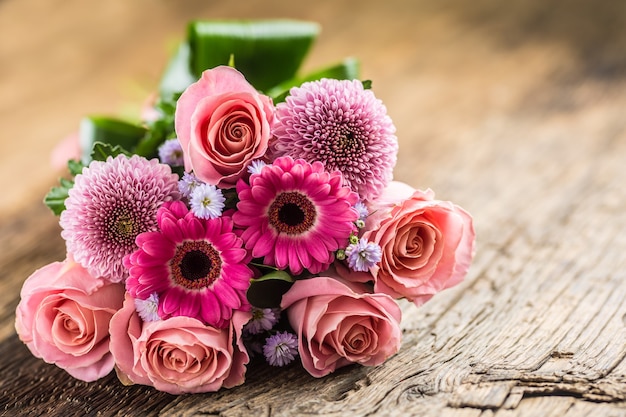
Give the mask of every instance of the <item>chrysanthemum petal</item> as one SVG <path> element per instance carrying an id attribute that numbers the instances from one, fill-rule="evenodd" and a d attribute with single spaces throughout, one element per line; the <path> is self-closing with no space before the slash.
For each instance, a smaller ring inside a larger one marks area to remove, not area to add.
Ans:
<path id="1" fill-rule="evenodd" d="M 66 241 L 67 249 L 76 261 L 89 270 L 91 275 L 102 277 L 114 282 L 119 282 L 127 279 L 128 271 L 123 265 L 125 257 L 137 249 L 136 237 L 142 233 L 156 231 L 158 210 L 162 204 L 179 198 L 177 175 L 173 174 L 168 165 L 159 163 L 157 159 L 149 160 L 137 155 L 130 157 L 119 155 L 115 158 L 110 157 L 105 161 L 94 161 L 77 176 L 68 197 L 65 201 L 66 209 L 60 216 L 61 234 Z"/>
<path id="2" fill-rule="evenodd" d="M 321 163 L 328 171 L 339 170 L 346 184 L 364 200 L 373 200 L 379 195 L 392 177 L 392 172 L 396 162 L 398 147 L 394 126 L 381 101 L 376 98 L 371 90 L 364 89 L 360 81 L 324 79 L 318 81 L 308 82 L 292 89 L 286 101 L 277 105 L 276 120 L 274 132 L 276 138 L 272 146 L 272 153 L 277 156 L 290 156 L 294 158 L 301 158 L 312 163 L 314 172 L 318 170 Z"/>

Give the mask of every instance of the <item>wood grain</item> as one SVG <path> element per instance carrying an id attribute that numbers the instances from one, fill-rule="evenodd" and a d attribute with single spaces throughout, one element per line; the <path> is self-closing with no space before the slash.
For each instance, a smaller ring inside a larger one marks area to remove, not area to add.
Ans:
<path id="1" fill-rule="evenodd" d="M 4 0 L 0 2 L 0 59 L 0 114 L 3 130 L 0 141 L 2 198 L 0 208 L 0 411 L 3 415 L 290 416 L 298 415 L 361 416 L 626 416 L 626 186 L 626 25 L 626 2 L 608 1 L 447 0 L 439 2 L 389 0 L 385 2 L 322 1 L 291 5 L 277 1 L 252 1 L 245 9 L 233 3 L 192 1 L 64 1 Z M 57 175 L 47 164 L 49 152 L 60 138 L 73 130 L 83 114 L 128 112 L 128 102 L 136 107 L 155 84 L 168 56 L 167 45 L 179 36 L 190 18 L 279 16 L 319 21 L 324 29 L 307 65 L 311 68 L 351 55 L 362 59 L 364 78 L 372 78 L 375 93 L 383 99 L 397 127 L 401 150 L 395 177 L 420 188 L 432 188 L 441 199 L 454 201 L 474 214 L 479 253 L 464 284 L 440 294 L 420 308 L 404 303 L 402 351 L 377 368 L 347 367 L 323 379 L 312 378 L 297 365 L 277 370 L 252 363 L 245 386 L 212 394 L 173 396 L 139 386 L 123 387 L 113 375 L 91 384 L 74 380 L 63 371 L 34 358 L 13 332 L 14 311 L 24 279 L 37 268 L 65 256 L 56 220 L 39 201 Z"/>

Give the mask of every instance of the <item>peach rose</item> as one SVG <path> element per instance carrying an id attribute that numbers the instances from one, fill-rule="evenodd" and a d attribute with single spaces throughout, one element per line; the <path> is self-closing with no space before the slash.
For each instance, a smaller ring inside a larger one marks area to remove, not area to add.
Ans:
<path id="1" fill-rule="evenodd" d="M 35 356 L 60 367 L 74 377 L 84 381 L 94 381 L 110 373 L 114 366 L 113 358 L 109 350 L 109 322 L 114 313 L 122 306 L 124 290 L 123 284 L 111 284 L 101 279 L 94 278 L 80 265 L 69 259 L 62 262 L 54 262 L 36 271 L 25 281 L 21 291 L 21 299 L 17 307 L 15 327 L 19 337 L 27 346 Z"/>
<path id="2" fill-rule="evenodd" d="M 193 170 L 196 176 L 205 182 L 225 188 L 233 188 L 238 179 L 242 177 L 251 161 L 265 155 L 271 134 L 270 128 L 274 115 L 274 108 L 270 98 L 260 94 L 249 84 L 241 73 L 231 67 L 221 66 L 204 72 L 199 80 L 187 88 L 178 100 L 175 115 L 175 129 L 184 152 L 185 170 Z"/>
<path id="3" fill-rule="evenodd" d="M 152 386 L 159 390 L 173 394 L 208 392 L 216 391 L 222 387 L 229 388 L 242 384 L 245 377 L 246 365 L 250 360 L 241 338 L 243 325 L 250 319 L 249 313 L 239 311 L 235 312 L 228 328 L 220 329 L 205 325 L 197 319 L 181 316 L 150 322 L 143 322 L 135 310 L 134 301 L 127 293 L 123 308 L 113 318 L 110 325 L 111 343 L 111 351 L 115 359 L 120 379 L 126 383 L 134 383 Z"/>
<path id="4" fill-rule="evenodd" d="M 422 191 L 416 190 L 406 184 L 395 181 L 390 183 L 378 200 L 370 204 L 370 215 L 367 220 L 363 237 L 380 245 L 382 249 L 382 258 L 379 264 L 370 269 L 375 291 L 385 293 L 397 298 L 404 297 L 419 306 L 431 298 L 440 291 L 460 283 L 466 275 L 475 252 L 475 234 L 471 217 L 466 211 L 450 202 L 435 200 L 432 190 Z"/>
<path id="5" fill-rule="evenodd" d="M 286 309 L 290 324 L 298 334 L 298 348 L 303 366 L 313 377 L 323 377 L 340 367 L 355 363 L 370 366 L 379 365 L 399 350 L 401 343 L 401 331 L 399 326 L 401 318 L 401 311 L 396 302 L 388 295 L 365 293 L 365 288 L 330 277 L 317 277 L 296 281 L 287 293 L 283 295 L 281 307 Z"/>

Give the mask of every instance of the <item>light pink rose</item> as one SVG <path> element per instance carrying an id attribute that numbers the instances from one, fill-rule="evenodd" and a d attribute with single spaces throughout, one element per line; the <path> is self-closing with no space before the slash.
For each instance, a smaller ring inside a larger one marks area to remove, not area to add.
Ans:
<path id="1" fill-rule="evenodd" d="M 341 367 L 354 363 L 370 366 L 379 365 L 399 350 L 401 343 L 401 331 L 399 326 L 401 318 L 401 311 L 396 302 L 388 295 L 367 293 L 364 286 L 345 282 L 331 277 L 316 277 L 296 281 L 287 293 L 283 295 L 281 307 L 286 309 L 290 324 L 298 333 L 299 352 L 303 366 L 313 377 L 322 377 Z"/>
<path id="2" fill-rule="evenodd" d="M 435 200 L 432 190 L 422 191 L 416 190 L 406 184 L 394 181 L 390 183 L 378 200 L 370 204 L 370 215 L 367 220 L 363 237 L 380 245 L 382 249 L 382 258 L 379 264 L 370 269 L 375 291 L 385 293 L 397 298 L 404 297 L 419 306 L 442 290 L 460 283 L 466 275 L 475 252 L 475 235 L 472 218 L 466 211 L 450 202 Z"/>
<path id="3" fill-rule="evenodd" d="M 101 279 L 94 278 L 80 265 L 69 259 L 63 262 L 52 263 L 34 272 L 25 282 L 21 291 L 21 300 L 17 307 L 15 327 L 19 337 L 27 346 L 35 356 L 66 370 L 72 376 L 84 381 L 94 381 L 110 373 L 114 366 L 113 358 L 109 350 L 109 337 L 108 328 L 111 317 L 122 305 L 124 290 L 123 284 L 111 284 Z"/>
<path id="4" fill-rule="evenodd" d="M 81 160 L 81 149 L 80 145 L 79 132 L 77 131 L 68 135 L 54 147 L 50 155 L 50 163 L 53 169 L 59 171 L 63 171 L 67 170 L 69 159 Z"/>
<path id="5" fill-rule="evenodd" d="M 270 98 L 260 94 L 249 84 L 241 73 L 231 67 L 221 66 L 204 72 L 199 80 L 187 88 L 178 100 L 175 115 L 175 129 L 184 152 L 185 170 L 193 170 L 196 176 L 205 182 L 225 188 L 232 188 L 247 171 L 247 167 L 251 161 L 265 155 L 271 134 L 270 128 L 274 115 L 274 108 Z"/>
<path id="6" fill-rule="evenodd" d="M 173 394 L 208 392 L 218 391 L 221 387 L 229 388 L 242 384 L 245 378 L 246 365 L 250 360 L 241 338 L 243 325 L 250 319 L 250 314 L 242 311 L 235 312 L 228 328 L 220 329 L 205 325 L 197 319 L 181 316 L 150 322 L 143 322 L 136 311 L 133 300 L 127 293 L 123 308 L 113 318 L 110 325 L 111 341 L 111 351 L 115 359 L 118 370 L 118 375 L 123 382 L 140 384 L 152 386 L 159 390 Z"/>

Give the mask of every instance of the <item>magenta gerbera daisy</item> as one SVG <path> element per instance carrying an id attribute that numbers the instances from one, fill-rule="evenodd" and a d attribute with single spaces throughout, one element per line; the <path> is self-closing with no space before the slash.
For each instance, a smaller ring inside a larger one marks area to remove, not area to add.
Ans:
<path id="1" fill-rule="evenodd" d="M 241 236 L 253 258 L 263 258 L 264 264 L 275 266 L 280 269 L 288 269 L 295 274 L 300 274 L 305 269 L 312 273 L 318 273 L 327 268 L 334 259 L 334 252 L 338 249 L 346 246 L 358 215 L 353 206 L 359 198 L 349 187 L 342 185 L 342 175 L 336 171 L 328 173 L 319 161 L 311 164 L 301 159 L 295 160 L 290 157 L 281 157 L 261 169 L 259 173 L 250 176 L 249 184 L 242 180 L 237 183 L 237 190 L 239 201 L 233 219 L 237 227 L 244 229 Z"/>
<path id="2" fill-rule="evenodd" d="M 123 261 L 130 272 L 125 288 L 133 298 L 146 299 L 155 293 L 158 298 L 158 315 L 164 319 L 174 316 L 186 316 L 193 317 L 215 327 L 226 327 L 235 309 L 250 309 L 245 295 L 253 273 L 247 266 L 248 256 L 241 239 L 234 233 L 232 220 L 228 217 L 205 219 L 197 218 L 180 200 L 162 205 L 157 214 L 159 231 L 142 233 L 137 238 L 138 249 Z"/>
<path id="3" fill-rule="evenodd" d="M 357 80 L 322 79 L 318 81 L 303 83 L 299 88 L 292 88 L 285 102 L 277 104 L 276 119 L 273 132 L 276 138 L 272 145 L 273 156 L 287 155 L 295 158 L 301 158 L 309 162 L 320 161 L 328 171 L 339 170 L 349 185 L 362 199 L 371 201 L 380 195 L 385 187 L 392 178 L 393 169 L 397 159 L 398 145 L 394 126 L 382 102 L 376 98 L 372 91 L 364 88 L 361 82 Z"/>
<path id="4" fill-rule="evenodd" d="M 162 203 L 179 198 L 178 178 L 167 165 L 135 155 L 131 157 L 120 155 L 114 158 L 110 156 L 105 162 L 94 161 L 78 175 L 65 203 L 66 208 L 60 216 L 61 235 L 66 241 L 67 250 L 77 262 L 89 271 L 91 275 L 105 278 L 113 282 L 120 282 L 128 276 L 128 272 L 123 265 L 123 257 L 137 249 L 135 239 L 140 233 L 157 230 L 156 213 Z"/>

